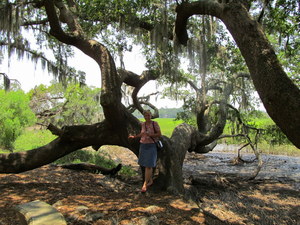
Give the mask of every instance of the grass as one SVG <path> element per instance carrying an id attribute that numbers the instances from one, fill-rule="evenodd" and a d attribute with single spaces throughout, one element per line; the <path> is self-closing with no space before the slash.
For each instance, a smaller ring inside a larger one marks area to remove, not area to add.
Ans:
<path id="1" fill-rule="evenodd" d="M 281 155 L 295 157 L 300 157 L 300 150 L 294 146 L 292 145 L 284 144 L 286 145 L 270 145 L 269 143 L 265 142 L 261 143 L 258 143 L 257 149 L 261 152 L 260 153 L 264 154 Z M 228 149 L 230 149 L 230 146 L 235 146 L 237 149 L 237 146 L 242 147 L 244 143 L 240 142 L 236 142 L 232 141 L 233 142 L 229 142 L 223 143 L 227 145 L 228 145 Z M 244 153 L 253 153 L 253 152 L 252 148 L 248 145 L 248 146 L 242 149 L 241 152 Z M 230 150 L 229 150 L 230 152 L 232 151 Z"/>
<path id="2" fill-rule="evenodd" d="M 181 120 L 178 121 L 177 119 L 176 121 L 172 118 L 158 118 L 153 120 L 157 122 L 160 126 L 162 134 L 168 137 L 171 137 L 173 131 L 175 127 L 184 122 Z"/>
<path id="3" fill-rule="evenodd" d="M 49 130 L 43 130 L 38 129 L 34 130 L 28 130 L 23 133 L 16 141 L 14 145 L 15 149 L 14 152 L 24 151 L 25 150 L 37 148 L 47 144 L 56 138 L 56 136 L 52 134 Z"/>
<path id="4" fill-rule="evenodd" d="M 52 134 L 49 130 L 33 129 L 28 129 L 24 131 L 22 135 L 18 137 L 14 144 L 14 148 L 13 152 L 19 152 L 27 150 L 29 150 L 43 146 L 47 144 L 56 138 L 56 136 Z M 0 149 L 0 153 L 9 153 L 9 151 L 2 149 Z"/>
<path id="5" fill-rule="evenodd" d="M 281 155 L 292 156 L 296 157 L 300 157 L 300 149 L 299 149 L 292 145 L 277 145 L 273 146 L 267 143 L 262 143 L 258 144 L 258 149 L 260 149 L 262 153 L 266 154 Z"/>

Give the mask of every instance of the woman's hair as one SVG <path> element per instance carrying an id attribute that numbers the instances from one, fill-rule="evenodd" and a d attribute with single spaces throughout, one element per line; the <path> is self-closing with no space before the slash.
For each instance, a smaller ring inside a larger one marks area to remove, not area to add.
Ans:
<path id="1" fill-rule="evenodd" d="M 149 113 L 151 116 L 152 114 L 150 110 L 144 110 L 143 113 L 144 116 L 146 113 Z"/>

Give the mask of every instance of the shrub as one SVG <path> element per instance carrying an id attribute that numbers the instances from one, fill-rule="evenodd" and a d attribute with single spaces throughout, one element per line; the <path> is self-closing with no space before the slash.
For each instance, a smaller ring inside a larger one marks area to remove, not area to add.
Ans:
<path id="1" fill-rule="evenodd" d="M 6 92 L 4 90 L 0 90 L 0 100 L 1 104 L 0 113 L 0 145 L 9 150 L 12 150 L 14 141 L 20 136 L 25 127 L 34 123 L 35 121 L 35 116 L 29 107 L 29 100 L 27 96 L 22 90 Z"/>

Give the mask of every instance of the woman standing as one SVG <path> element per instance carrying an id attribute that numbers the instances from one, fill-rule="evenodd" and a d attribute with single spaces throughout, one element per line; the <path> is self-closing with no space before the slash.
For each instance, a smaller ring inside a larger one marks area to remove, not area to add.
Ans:
<path id="1" fill-rule="evenodd" d="M 143 113 L 145 120 L 146 121 L 141 124 L 141 130 L 140 134 L 129 136 L 129 138 L 141 138 L 140 141 L 140 147 L 139 152 L 138 163 L 141 167 L 145 167 L 145 179 L 142 187 L 141 192 L 145 192 L 147 191 L 147 187 L 151 186 L 153 183 L 152 175 L 153 171 L 153 168 L 156 167 L 157 155 L 157 150 L 156 145 L 153 141 L 161 136 L 161 134 L 160 127 L 156 121 L 152 121 L 151 116 L 152 118 L 151 111 L 147 110 Z"/>

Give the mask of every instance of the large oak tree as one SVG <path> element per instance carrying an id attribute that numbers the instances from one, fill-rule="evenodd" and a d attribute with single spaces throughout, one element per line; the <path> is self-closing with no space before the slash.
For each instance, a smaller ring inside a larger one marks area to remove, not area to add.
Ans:
<path id="1" fill-rule="evenodd" d="M 95 27 L 99 27 L 109 20 L 116 21 L 113 13 L 106 14 L 106 20 L 95 12 L 111 2 L 94 1 L 94 5 L 85 5 L 86 1 L 78 1 L 47 0 L 43 1 L 17 1 L 12 4 L 7 4 L 6 8 L 19 7 L 30 4 L 37 10 L 33 15 L 40 20 L 32 21 L 23 21 L 19 25 L 33 26 L 39 24 L 46 28 L 47 33 L 51 37 L 68 46 L 74 46 L 96 61 L 99 66 L 101 75 L 101 104 L 105 118 L 103 122 L 91 125 L 67 126 L 60 128 L 50 124 L 48 128 L 59 137 L 43 147 L 23 152 L 0 155 L 0 173 L 17 173 L 40 167 L 81 148 L 91 146 L 96 150 L 103 145 L 117 145 L 127 147 L 138 155 L 138 140 L 131 141 L 127 138 L 130 133 L 138 133 L 140 129 L 140 123 L 123 104 L 121 88 L 124 83 L 134 88 L 132 95 L 134 107 L 141 111 L 143 110 L 141 103 L 138 98 L 138 91 L 150 80 L 156 79 L 162 76 L 158 70 L 148 70 L 138 75 L 124 69 L 117 69 L 111 51 L 104 43 L 90 37 L 95 36 Z M 220 1 L 210 0 L 203 0 L 195 2 L 184 1 L 176 6 L 175 37 L 183 46 L 188 42 L 187 28 L 189 19 L 195 15 L 210 15 L 218 18 L 225 24 L 238 46 L 246 62 L 256 89 L 268 113 L 296 147 L 300 147 L 299 133 L 300 129 L 300 93 L 299 89 L 288 77 L 282 68 L 271 45 L 266 37 L 260 24 L 249 15 L 249 5 L 252 1 L 236 0 Z M 184 124 L 178 125 L 170 138 L 163 137 L 165 151 L 159 155 L 159 173 L 156 184 L 172 191 L 183 191 L 182 166 L 186 151 L 204 152 L 208 150 L 205 147 L 214 142 L 222 133 L 225 125 L 227 113 L 227 103 L 232 89 L 231 85 L 226 85 L 223 97 L 219 103 L 219 114 L 218 121 L 208 130 L 204 133 L 201 127 L 197 128 Z M 148 31 L 155 29 L 155 24 L 148 22 L 151 14 L 144 18 L 126 17 L 125 13 L 125 21 Z M 174 37 L 172 33 L 165 32 L 164 37 L 169 39 Z M 86 26 L 85 21 L 94 21 L 92 26 Z M 93 17 L 89 17 L 87 7 Z"/>

